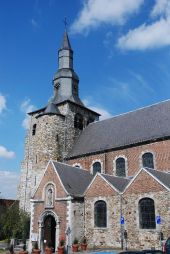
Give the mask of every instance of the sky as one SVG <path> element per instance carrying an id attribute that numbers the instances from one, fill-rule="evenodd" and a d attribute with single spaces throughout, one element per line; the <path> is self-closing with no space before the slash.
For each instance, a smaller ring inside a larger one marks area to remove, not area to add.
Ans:
<path id="1" fill-rule="evenodd" d="M 101 120 L 159 102 L 170 98 L 170 0 L 65 0 L 0 0 L 0 198 L 16 198 L 16 190 L 20 175 L 20 164 L 24 155 L 24 140 L 29 123 L 27 112 L 44 107 L 53 93 L 52 79 L 57 69 L 57 53 L 62 41 L 64 29 L 64 18 L 67 17 L 67 29 L 72 47 L 74 51 L 74 69 L 80 78 L 79 89 L 81 98 L 86 106 L 102 114 Z"/>

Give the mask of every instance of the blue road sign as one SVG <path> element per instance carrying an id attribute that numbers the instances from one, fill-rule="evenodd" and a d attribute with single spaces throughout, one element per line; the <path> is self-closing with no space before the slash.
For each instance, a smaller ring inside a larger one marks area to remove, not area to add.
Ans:
<path id="1" fill-rule="evenodd" d="M 161 224 L 161 218 L 158 214 L 158 216 L 156 216 L 156 222 L 157 224 Z"/>
<path id="2" fill-rule="evenodd" d="M 121 216 L 120 219 L 120 224 L 123 225 L 124 225 L 125 221 L 123 216 Z"/>

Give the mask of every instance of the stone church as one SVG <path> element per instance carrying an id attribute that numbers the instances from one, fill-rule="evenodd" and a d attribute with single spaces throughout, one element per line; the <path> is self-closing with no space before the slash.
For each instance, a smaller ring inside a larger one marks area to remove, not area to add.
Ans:
<path id="1" fill-rule="evenodd" d="M 54 95 L 44 107 L 30 113 L 30 127 L 26 137 L 24 159 L 21 165 L 21 176 L 18 191 L 18 198 L 22 209 L 29 212 L 31 216 L 30 235 L 30 242 L 37 241 L 43 250 L 46 242 L 51 241 L 53 246 L 56 250 L 60 239 L 64 238 L 69 246 L 75 237 L 81 242 L 84 236 L 87 238 L 88 246 L 120 248 L 126 246 L 133 249 L 161 248 L 162 238 L 166 239 L 170 234 L 170 100 L 153 105 L 104 120 L 99 122 L 99 114 L 86 107 L 79 97 L 79 79 L 73 68 L 73 51 L 66 31 L 65 31 L 61 47 L 58 51 L 58 69 L 53 79 L 54 89 Z"/>

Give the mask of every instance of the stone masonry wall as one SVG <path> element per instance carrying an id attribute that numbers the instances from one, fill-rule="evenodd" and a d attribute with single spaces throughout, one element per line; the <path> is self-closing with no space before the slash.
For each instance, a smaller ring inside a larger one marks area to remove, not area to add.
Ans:
<path id="1" fill-rule="evenodd" d="M 115 160 L 119 157 L 124 157 L 126 160 L 126 170 L 127 176 L 133 176 L 142 166 L 142 162 L 141 157 L 143 153 L 148 152 L 152 152 L 154 156 L 154 168 L 163 171 L 170 171 L 170 140 L 165 140 L 167 141 L 163 141 L 155 142 L 150 144 L 142 145 L 130 148 L 127 148 L 115 151 L 86 156 L 82 156 L 82 157 L 75 159 L 71 159 L 67 161 L 71 165 L 79 164 L 81 167 L 90 171 L 92 170 L 92 164 L 96 161 L 100 161 L 102 164 L 103 169 L 102 170 L 105 174 L 115 175 Z"/>

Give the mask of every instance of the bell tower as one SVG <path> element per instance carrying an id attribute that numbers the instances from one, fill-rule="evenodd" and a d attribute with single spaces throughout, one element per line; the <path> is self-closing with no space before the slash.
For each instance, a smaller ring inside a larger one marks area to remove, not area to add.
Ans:
<path id="1" fill-rule="evenodd" d="M 79 79 L 73 68 L 73 51 L 66 31 L 65 30 L 62 42 L 61 47 L 58 51 L 58 69 L 53 79 L 54 93 L 53 97 L 46 106 L 29 113 L 30 117 L 30 127 L 27 134 L 25 142 L 25 152 L 24 159 L 21 164 L 21 175 L 18 190 L 18 198 L 20 201 L 20 207 L 29 212 L 30 210 L 30 199 L 40 180 L 49 160 L 53 160 L 64 161 L 74 145 L 75 141 L 79 136 L 83 130 L 90 122 L 97 121 L 99 118 L 99 114 L 85 107 L 79 97 L 79 88 L 78 90 Z"/>

